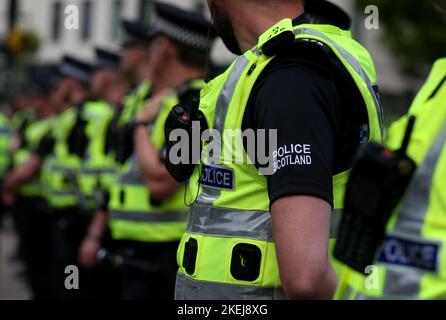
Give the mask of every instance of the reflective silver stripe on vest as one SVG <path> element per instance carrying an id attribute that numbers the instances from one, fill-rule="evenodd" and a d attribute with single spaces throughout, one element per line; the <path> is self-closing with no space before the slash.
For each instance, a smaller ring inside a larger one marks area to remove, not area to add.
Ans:
<path id="1" fill-rule="evenodd" d="M 0 135 L 10 136 L 13 135 L 13 131 L 11 129 L 5 128 L 0 128 Z"/>
<path id="2" fill-rule="evenodd" d="M 425 218 L 428 211 L 430 195 L 434 175 L 438 162 L 446 143 L 446 127 L 430 150 L 422 164 L 418 169 L 402 201 L 395 225 L 394 234 L 400 234 L 421 237 Z M 410 299 L 419 299 L 420 287 L 420 283 L 423 275 L 423 271 L 412 268 L 387 268 L 386 277 L 384 288 L 384 298 L 393 299 L 401 298 Z"/>
<path id="3" fill-rule="evenodd" d="M 72 168 L 60 166 L 51 166 L 51 170 L 54 171 L 69 173 L 75 173 L 79 172 L 79 169 L 77 168 Z"/>
<path id="4" fill-rule="evenodd" d="M 112 174 L 116 173 L 117 169 L 113 168 L 102 168 L 94 169 L 82 168 L 80 171 L 81 174 L 88 175 L 95 175 L 108 174 Z"/>
<path id="5" fill-rule="evenodd" d="M 273 241 L 273 237 L 272 230 L 270 213 L 267 211 L 250 211 L 234 209 L 228 209 L 196 204 L 192 206 L 190 211 L 191 215 L 188 224 L 187 231 L 196 234 L 221 236 L 247 238 L 265 241 Z"/>
<path id="6" fill-rule="evenodd" d="M 146 184 L 144 180 L 140 170 L 139 161 L 136 153 L 133 153 L 128 161 L 130 161 L 129 167 L 127 171 L 119 174 L 117 178 L 117 183 L 120 184 L 126 185 L 141 186 L 146 186 Z"/>
<path id="7" fill-rule="evenodd" d="M 176 281 L 175 300 L 285 300 L 286 296 L 281 288 L 262 287 L 254 286 L 232 284 L 193 280 L 179 273 L 178 272 Z"/>
<path id="8" fill-rule="evenodd" d="M 133 222 L 148 223 L 157 223 L 180 222 L 185 222 L 187 219 L 187 213 L 184 211 L 170 211 L 148 212 L 136 212 L 126 211 L 112 210 L 110 213 L 110 218 L 113 220 L 121 220 Z"/>
<path id="9" fill-rule="evenodd" d="M 117 178 L 117 183 L 121 185 L 143 186 L 147 186 L 143 178 L 139 172 L 128 172 L 128 173 L 121 175 Z"/>
<path id="10" fill-rule="evenodd" d="M 236 61 L 234 66 L 224 86 L 220 92 L 216 105 L 214 123 L 213 128 L 222 134 L 227 115 L 228 109 L 232 99 L 239 80 L 249 63 L 249 60 L 244 56 L 240 56 Z M 199 203 L 212 205 L 220 196 L 221 192 L 219 189 L 210 188 L 206 186 L 202 186 L 202 191 L 196 202 Z M 218 156 L 213 154 L 210 158 Z"/>
<path id="11" fill-rule="evenodd" d="M 187 232 L 203 235 L 219 236 L 224 237 L 246 238 L 264 241 L 274 242 L 271 221 L 271 214 L 267 211 L 255 211 L 235 209 L 229 209 L 197 204 L 196 204 L 189 209 L 191 214 L 187 228 Z M 330 238 L 335 238 L 338 230 L 342 210 L 334 210 L 331 221 L 330 234 Z"/>
<path id="12" fill-rule="evenodd" d="M 64 191 L 52 190 L 48 190 L 48 193 L 54 196 L 61 197 L 76 197 L 76 196 L 73 192 L 69 191 Z"/>
<path id="13" fill-rule="evenodd" d="M 384 134 L 383 113 L 381 109 L 381 104 L 379 98 L 377 94 L 373 88 L 373 84 L 359 61 L 352 55 L 339 45 L 324 34 L 322 32 L 308 28 L 300 28 L 294 30 L 294 35 L 305 34 L 312 35 L 321 38 L 325 40 L 329 43 L 336 48 L 336 49 L 351 66 L 362 79 L 366 84 L 370 93 L 373 98 L 376 110 L 379 118 L 380 124 L 381 135 L 383 138 Z"/>

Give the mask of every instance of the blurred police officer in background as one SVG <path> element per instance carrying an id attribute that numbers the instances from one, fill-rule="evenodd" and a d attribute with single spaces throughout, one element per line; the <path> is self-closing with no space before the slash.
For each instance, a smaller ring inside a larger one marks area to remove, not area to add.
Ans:
<path id="1" fill-rule="evenodd" d="M 108 190 L 115 178 L 117 168 L 114 155 L 108 146 L 110 145 L 108 131 L 116 111 L 113 104 L 108 100 L 110 88 L 121 82 L 120 62 L 121 56 L 105 49 L 95 48 L 96 60 L 91 79 L 91 96 L 89 101 L 85 102 L 83 109 L 85 119 L 87 123 L 85 130 L 88 140 L 88 144 L 82 159 L 82 167 L 77 175 L 78 199 L 81 209 L 85 215 L 85 227 L 87 227 L 96 210 L 102 207 L 107 196 Z M 118 297 L 116 275 L 106 264 L 84 271 L 83 283 L 86 288 L 83 298 L 88 299 L 100 298 L 107 299 Z M 105 236 L 104 246 L 108 247 L 110 237 L 108 231 Z"/>
<path id="2" fill-rule="evenodd" d="M 135 149 L 123 167 L 116 183 L 111 190 L 108 216 L 113 237 L 118 243 L 124 258 L 140 261 L 141 268 L 124 264 L 122 268 L 122 299 L 173 299 L 175 276 L 177 268 L 175 258 L 179 240 L 185 229 L 186 215 L 186 207 L 184 203 L 184 188 L 171 177 L 164 166 L 165 149 L 164 124 L 167 116 L 172 108 L 179 103 L 189 110 L 204 84 L 203 80 L 205 73 L 209 50 L 212 45 L 214 34 L 209 39 L 210 24 L 199 14 L 164 4 L 155 4 L 157 18 L 150 35 L 149 57 L 151 68 L 150 78 L 153 91 L 153 97 L 144 109 L 132 118 L 131 131 Z M 98 213 L 95 226 L 90 229 L 93 236 L 100 237 L 104 221 L 104 213 Z M 85 262 L 95 262 L 95 253 L 99 247 L 85 249 Z"/>
<path id="3" fill-rule="evenodd" d="M 338 280 L 330 260 L 330 246 L 333 242 L 347 176 L 355 153 L 361 143 L 382 139 L 381 110 L 376 88 L 376 76 L 373 63 L 367 51 L 354 40 L 344 26 L 308 24 L 302 0 L 278 0 L 272 1 L 250 0 L 240 1 L 208 0 L 209 6 L 217 31 L 230 51 L 240 56 L 223 75 L 216 78 L 202 91 L 200 106 L 209 126 L 224 135 L 226 129 L 277 129 L 277 148 L 270 149 L 269 169 L 253 155 L 248 155 L 256 163 L 238 165 L 225 160 L 224 155 L 231 147 L 223 137 L 221 150 L 207 149 L 205 142 L 202 163 L 195 168 L 189 183 L 190 222 L 179 248 L 179 270 L 176 287 L 176 299 L 277 299 L 287 297 L 297 299 L 332 298 Z M 222 175 L 226 179 L 212 179 Z"/>
<path id="4" fill-rule="evenodd" d="M 409 158 L 399 162 L 398 171 L 402 178 L 407 170 L 407 161 L 413 161 L 417 168 L 402 196 L 391 200 L 395 205 L 387 212 L 373 212 L 368 221 L 361 208 L 354 207 L 350 221 L 357 221 L 356 228 L 347 229 L 346 236 L 353 240 L 357 240 L 357 233 L 371 232 L 380 236 L 371 254 L 372 260 L 369 265 L 376 265 L 369 279 L 349 261 L 344 260 L 345 265 L 336 297 L 342 299 L 446 299 L 446 268 L 444 263 L 446 235 L 446 188 L 445 184 L 446 164 L 446 58 L 441 58 L 435 62 L 428 78 L 413 102 L 407 114 L 393 124 L 389 129 L 387 143 L 387 155 L 402 157 L 400 147 L 408 144 L 407 154 Z M 383 199 L 382 190 L 394 189 L 387 179 L 381 187 L 375 180 L 378 175 L 368 178 L 351 173 L 357 178 L 350 181 L 352 189 L 365 185 L 376 187 L 367 194 L 367 202 L 372 207 L 382 208 Z M 446 28 L 446 1 L 434 1 L 439 11 L 437 19 Z M 345 202 L 358 203 L 365 198 L 360 195 L 348 194 Z M 361 254 L 368 246 L 367 239 L 363 238 Z M 415 120 L 412 134 L 408 136 L 409 124 Z M 386 216 L 385 223 L 381 226 L 382 216 Z M 365 229 L 376 224 L 378 229 Z M 361 228 L 363 218 L 367 226 Z M 348 220 L 342 225 L 349 226 Z"/>
<path id="5" fill-rule="evenodd" d="M 4 112 L 0 112 L 0 185 L 3 187 L 3 182 L 10 168 L 12 161 L 12 147 L 13 137 L 14 131 L 10 120 Z M 3 200 L 1 196 L 0 203 L 0 229 L 2 226 L 4 209 Z M 0 191 L 3 193 L 3 188 Z"/>
<path id="6" fill-rule="evenodd" d="M 13 169 L 6 178 L 3 185 L 3 197 L 6 205 L 12 208 L 13 215 L 17 216 L 21 227 L 20 234 L 27 278 L 34 298 L 38 300 L 51 298 L 49 284 L 49 250 L 50 246 L 49 233 L 49 219 L 40 178 L 40 171 L 43 159 L 38 152 L 39 147 L 45 137 L 49 133 L 52 123 L 54 111 L 51 99 L 51 78 L 46 74 L 36 74 L 32 84 L 34 91 L 31 96 L 31 105 L 38 118 L 24 130 L 20 148 L 14 152 Z"/>
<path id="7" fill-rule="evenodd" d="M 308 22 L 315 24 L 326 24 L 335 25 L 345 30 L 350 30 L 352 22 L 350 17 L 343 9 L 336 5 L 331 2 L 324 0 L 310 0 L 304 2 L 304 6 L 305 12 Z"/>
<path id="8" fill-rule="evenodd" d="M 128 80 L 133 90 L 128 96 L 123 97 L 120 108 L 116 109 L 113 118 L 109 124 L 107 135 L 109 152 L 114 154 L 116 164 L 119 170 L 128 159 L 133 151 L 133 145 L 131 137 L 131 128 L 130 123 L 134 117 L 144 106 L 151 94 L 152 87 L 149 77 L 152 68 L 149 62 L 148 55 L 148 48 L 151 37 L 148 27 L 139 22 L 129 21 L 123 21 L 123 26 L 126 33 L 126 38 L 123 44 L 121 64 L 121 70 Z M 106 217 L 105 213 L 108 209 L 109 199 L 109 195 L 107 195 L 102 208 L 97 212 L 89 231 L 80 249 L 80 261 L 83 266 L 88 267 L 94 267 L 97 263 L 96 255 L 98 250 L 104 245 L 103 235 L 106 234 Z M 97 232 L 92 232 L 97 228 L 101 230 Z M 99 220 L 103 217 L 103 221 Z"/>
<path id="9" fill-rule="evenodd" d="M 56 117 L 52 131 L 52 136 L 54 140 L 54 149 L 44 162 L 43 173 L 47 199 L 52 213 L 51 234 L 52 238 L 52 253 L 51 272 L 53 288 L 57 298 L 79 298 L 86 294 L 81 290 L 73 291 L 67 291 L 64 284 L 65 276 L 65 268 L 70 265 L 76 265 L 78 248 L 85 231 L 86 225 L 91 217 L 89 193 L 85 193 L 85 189 L 91 192 L 90 180 L 84 181 L 79 173 L 91 174 L 90 170 L 98 164 L 98 158 L 102 160 L 101 149 L 104 139 L 102 135 L 105 131 L 105 120 L 112 112 L 109 106 L 104 102 L 91 100 L 90 82 L 93 72 L 92 66 L 73 57 L 65 57 L 60 68 L 60 73 L 64 77 L 59 85 L 60 114 Z M 96 171 L 93 175 L 93 184 L 97 185 Z"/>
<path id="10" fill-rule="evenodd" d="M 24 140 L 24 133 L 29 125 L 30 125 L 36 120 L 36 116 L 35 112 L 31 106 L 31 96 L 34 90 L 33 85 L 29 86 L 26 86 L 20 89 L 18 93 L 14 98 L 13 107 L 13 114 L 11 118 L 11 123 L 14 133 L 11 148 L 12 154 L 19 150 Z M 21 221 L 17 215 L 13 214 L 14 227 L 19 235 L 18 239 L 17 254 L 16 258 L 23 258 L 22 229 Z M 3 197 L 13 197 L 13 193 L 4 193 L 2 196 L 4 201 L 13 203 L 14 199 L 6 199 Z"/>
<path id="11" fill-rule="evenodd" d="M 112 120 L 109 124 L 107 135 L 108 137 L 110 153 L 114 154 L 116 164 L 118 169 L 118 174 L 126 166 L 129 158 L 133 152 L 133 143 L 131 134 L 132 128 L 131 123 L 138 112 L 142 109 L 152 93 L 152 84 L 150 80 L 151 72 L 152 68 L 148 54 L 148 49 L 150 41 L 152 37 L 148 27 L 139 22 L 129 21 L 123 21 L 123 26 L 126 33 L 126 38 L 123 45 L 121 64 L 121 70 L 130 83 L 133 90 L 129 95 L 123 98 L 122 107 L 116 110 Z M 107 213 L 110 196 L 109 194 L 105 197 L 103 207 L 98 210 L 80 249 L 80 264 L 87 268 L 94 268 L 97 264 L 97 253 L 100 248 L 111 250 L 115 247 L 115 242 L 107 246 Z M 112 186 L 118 184 L 116 178 L 113 184 L 108 191 L 114 187 Z M 122 283 L 121 279 L 118 280 Z"/>

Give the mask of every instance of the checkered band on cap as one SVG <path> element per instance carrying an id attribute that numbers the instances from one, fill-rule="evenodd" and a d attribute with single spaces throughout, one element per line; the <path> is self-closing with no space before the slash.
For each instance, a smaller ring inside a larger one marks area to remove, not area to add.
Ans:
<path id="1" fill-rule="evenodd" d="M 159 17 L 155 24 L 155 29 L 177 41 L 190 46 L 197 49 L 202 50 L 207 50 L 209 47 L 211 42 L 209 41 L 208 37 L 196 32 L 183 28 L 171 23 L 168 21 Z"/>
<path id="2" fill-rule="evenodd" d="M 60 73 L 65 76 L 68 76 L 73 77 L 78 80 L 84 82 L 89 82 L 90 80 L 90 74 L 87 72 L 83 71 L 76 67 L 69 64 L 63 64 L 60 68 Z"/>

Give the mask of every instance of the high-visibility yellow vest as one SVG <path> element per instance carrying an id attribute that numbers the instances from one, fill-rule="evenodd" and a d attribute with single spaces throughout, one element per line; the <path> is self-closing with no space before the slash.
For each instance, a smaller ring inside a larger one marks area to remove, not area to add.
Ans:
<path id="1" fill-rule="evenodd" d="M 44 162 L 44 180 L 46 184 L 46 197 L 51 207 L 58 208 L 66 208 L 80 205 L 84 209 L 95 209 L 98 205 L 95 196 L 96 190 L 100 187 L 106 187 L 114 177 L 115 168 L 113 159 L 104 155 L 107 123 L 111 118 L 113 112 L 110 106 L 105 101 L 87 101 L 80 107 L 71 107 L 56 118 L 52 132 L 56 140 L 54 155 Z M 69 153 L 68 139 L 74 127 L 79 120 L 86 121 L 85 134 L 88 140 L 87 148 L 84 157 Z"/>
<path id="2" fill-rule="evenodd" d="M 7 173 L 11 163 L 11 148 L 13 132 L 11 125 L 7 117 L 0 112 L 0 180 L 4 179 Z"/>
<path id="3" fill-rule="evenodd" d="M 70 154 L 68 142 L 69 137 L 78 119 L 78 107 L 71 107 L 55 117 L 51 131 L 52 136 L 55 140 L 55 144 L 53 154 L 47 157 L 43 164 L 41 178 L 45 197 L 50 207 L 57 209 L 63 209 L 78 206 L 77 193 L 73 183 L 76 181 L 78 172 L 82 165 L 82 160 L 76 155 Z"/>
<path id="4" fill-rule="evenodd" d="M 144 80 L 146 81 L 141 82 L 137 88 L 129 95 L 124 98 L 123 110 L 120 117 L 118 122 L 118 126 L 120 127 L 132 121 L 139 113 L 144 107 L 147 102 L 151 92 L 151 82 L 148 80 Z"/>
<path id="5" fill-rule="evenodd" d="M 446 158 L 446 57 L 435 63 L 428 80 L 415 99 L 407 115 L 393 124 L 390 129 L 387 144 L 391 149 L 397 150 L 401 145 L 410 115 L 416 116 L 416 122 L 407 153 L 417 164 L 418 168 L 408 188 L 388 223 L 386 237 L 376 254 L 376 263 L 370 275 L 366 277 L 347 267 L 344 268 L 336 296 L 337 299 L 446 299 L 446 291 Z"/>
<path id="6" fill-rule="evenodd" d="M 266 178 L 260 174 L 253 164 L 236 164 L 226 160 L 225 153 L 230 152 L 236 154 L 234 148 L 243 145 L 240 137 L 236 137 L 236 143 L 231 143 L 234 137 L 224 131 L 228 129 L 241 130 L 245 109 L 253 87 L 260 74 L 274 57 L 263 55 L 262 48 L 269 40 L 278 36 L 284 32 L 293 33 L 296 41 L 315 42 L 330 48 L 348 72 L 362 95 L 368 113 L 370 131 L 369 140 L 382 141 L 381 111 L 378 97 L 374 88 L 376 77 L 374 66 L 369 54 L 364 48 L 351 38 L 351 33 L 329 25 L 306 25 L 293 26 L 291 19 L 285 19 L 274 26 L 260 37 L 258 46 L 238 58 L 225 73 L 212 81 L 201 92 L 200 109 L 204 114 L 210 127 L 220 132 L 223 138 L 221 154 L 221 165 L 213 166 L 205 160 L 211 156 L 205 146 L 201 166 L 197 167 L 189 183 L 189 203 L 193 203 L 190 209 L 190 218 L 186 232 L 181 241 L 177 256 L 179 267 L 176 289 L 176 299 L 273 299 L 284 298 L 279 272 L 269 210 L 269 201 Z M 349 171 L 333 177 L 334 198 L 333 229 L 335 229 L 342 207 L 342 200 Z M 200 182 L 200 168 L 207 168 L 215 173 L 216 178 L 224 176 L 226 180 L 216 187 L 204 186 Z M 245 254 L 251 255 L 252 260 L 258 259 L 256 271 L 248 275 L 240 275 L 247 267 Z M 244 160 L 248 154 L 243 150 Z M 330 238 L 334 238 L 334 230 Z"/>
<path id="7" fill-rule="evenodd" d="M 179 241 L 185 230 L 187 213 L 187 208 L 184 202 L 184 187 L 179 188 L 174 195 L 158 204 L 151 203 L 151 194 L 140 170 L 136 153 L 134 153 L 121 169 L 116 182 L 111 188 L 109 208 L 109 218 L 112 235 L 114 240 L 130 240 L 142 242 L 166 242 Z M 157 150 L 161 151 L 165 144 L 164 125 L 167 117 L 172 108 L 180 102 L 177 95 L 173 94 L 164 100 L 162 108 L 151 130 L 151 140 Z M 201 81 L 191 81 L 190 89 L 197 91 L 205 84 Z"/>
<path id="8" fill-rule="evenodd" d="M 113 116 L 113 111 L 109 104 L 104 101 L 89 101 L 84 104 L 82 112 L 82 117 L 87 123 L 85 130 L 89 141 L 84 159 L 78 174 L 79 193 L 78 196 L 79 203 L 86 207 L 83 209 L 96 209 L 100 204 L 100 193 L 107 189 L 114 181 L 117 168 L 113 156 L 105 154 L 105 148 L 108 124 L 111 120 Z"/>
<path id="9" fill-rule="evenodd" d="M 35 112 L 32 108 L 25 108 L 27 109 L 20 110 L 14 113 L 14 114 L 11 119 L 11 124 L 16 133 L 21 133 L 18 131 L 24 131 L 26 128 L 28 126 L 37 120 L 37 116 Z"/>
<path id="10" fill-rule="evenodd" d="M 32 151 L 37 149 L 39 145 L 41 140 L 45 135 L 49 133 L 52 124 L 53 118 L 48 118 L 46 119 L 41 119 L 34 122 L 29 126 L 25 129 L 23 147 L 15 152 L 13 159 L 14 167 L 19 167 L 28 161 Z M 43 196 L 43 192 L 40 179 L 40 173 L 39 173 L 29 181 L 18 187 L 18 194 L 25 197 L 39 197 Z"/>

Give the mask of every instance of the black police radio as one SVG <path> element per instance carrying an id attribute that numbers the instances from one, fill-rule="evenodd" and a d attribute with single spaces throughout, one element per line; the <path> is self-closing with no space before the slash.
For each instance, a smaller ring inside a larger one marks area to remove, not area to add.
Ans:
<path id="1" fill-rule="evenodd" d="M 192 108 L 188 109 L 186 106 L 180 105 L 175 106 L 169 114 L 166 120 L 165 127 L 166 150 L 167 154 L 166 155 L 165 166 L 168 171 L 177 182 L 183 182 L 189 179 L 192 174 L 196 164 L 193 164 L 192 146 L 193 142 L 192 138 L 193 122 L 198 121 L 200 125 L 200 137 L 203 132 L 208 129 L 208 125 L 204 115 L 199 109 L 199 98 L 193 98 Z M 178 142 L 170 141 L 170 136 L 173 131 L 179 129 L 186 130 L 189 138 L 189 158 L 187 163 L 173 164 L 170 158 L 170 153 L 173 147 Z M 200 147 L 200 156 L 201 154 L 201 145 Z"/>
<path id="2" fill-rule="evenodd" d="M 339 260 L 360 273 L 366 273 L 366 268 L 374 263 L 376 253 L 385 236 L 386 226 L 397 204 L 402 197 L 409 184 L 416 169 L 415 163 L 408 157 L 406 153 L 416 117 L 411 117 L 401 148 L 394 152 L 375 142 L 364 146 L 360 149 L 347 186 L 343 212 L 333 256 Z"/>

